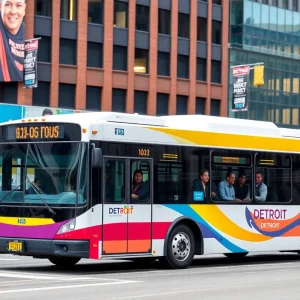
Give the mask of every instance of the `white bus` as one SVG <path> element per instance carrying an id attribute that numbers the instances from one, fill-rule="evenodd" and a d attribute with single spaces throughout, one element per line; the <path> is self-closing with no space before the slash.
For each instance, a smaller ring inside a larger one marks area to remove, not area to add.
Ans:
<path id="1" fill-rule="evenodd" d="M 20 120 L 0 124 L 0 252 L 48 259 L 54 264 L 64 266 L 75 265 L 81 258 L 100 259 L 121 258 L 135 260 L 156 258 L 173 268 L 185 268 L 190 265 L 195 255 L 222 254 L 231 257 L 241 257 L 256 251 L 279 251 L 298 252 L 300 248 L 300 176 L 300 134 L 298 130 L 281 129 L 272 123 L 197 115 L 157 117 L 107 112 L 61 115 Z M 18 185 L 13 185 L 12 176 Z"/>

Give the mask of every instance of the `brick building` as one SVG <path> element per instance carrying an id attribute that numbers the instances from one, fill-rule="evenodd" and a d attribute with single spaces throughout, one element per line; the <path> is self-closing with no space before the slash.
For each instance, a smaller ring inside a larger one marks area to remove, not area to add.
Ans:
<path id="1" fill-rule="evenodd" d="M 38 58 L 38 69 L 39 87 L 32 90 L 24 90 L 21 83 L 0 83 L 0 102 L 24 105 L 46 106 L 62 108 L 146 113 L 152 115 L 197 113 L 227 116 L 228 76 L 228 33 L 229 1 L 214 0 L 56 0 L 27 0 L 26 21 L 26 38 L 41 37 Z"/>

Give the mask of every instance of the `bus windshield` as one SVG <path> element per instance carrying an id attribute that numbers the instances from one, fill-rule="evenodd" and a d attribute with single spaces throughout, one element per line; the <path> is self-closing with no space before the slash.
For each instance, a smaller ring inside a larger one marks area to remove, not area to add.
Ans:
<path id="1" fill-rule="evenodd" d="M 6 205 L 50 206 L 57 207 L 84 206 L 87 201 L 87 177 L 88 173 L 87 162 L 87 144 L 81 143 L 51 143 L 5 144 L 0 144 L 0 205 Z"/>

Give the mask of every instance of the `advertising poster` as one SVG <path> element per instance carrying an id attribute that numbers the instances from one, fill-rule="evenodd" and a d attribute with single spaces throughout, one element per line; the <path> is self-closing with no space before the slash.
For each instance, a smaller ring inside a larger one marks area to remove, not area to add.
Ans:
<path id="1" fill-rule="evenodd" d="M 22 82 L 23 80 L 24 61 L 25 33 L 25 25 L 24 21 L 26 13 L 26 0 L 0 0 L 0 82 Z"/>
<path id="2" fill-rule="evenodd" d="M 234 67 L 233 70 L 233 85 L 232 106 L 232 111 L 234 112 L 243 111 L 247 111 L 248 109 L 247 88 L 249 77 L 250 67 L 248 66 L 242 66 L 238 67 Z"/>
<path id="3" fill-rule="evenodd" d="M 26 88 L 35 88 L 38 86 L 37 75 L 37 57 L 38 51 L 39 39 L 31 39 L 33 40 L 29 40 L 25 41 L 25 48 L 24 69 L 24 78 L 23 87 Z"/>

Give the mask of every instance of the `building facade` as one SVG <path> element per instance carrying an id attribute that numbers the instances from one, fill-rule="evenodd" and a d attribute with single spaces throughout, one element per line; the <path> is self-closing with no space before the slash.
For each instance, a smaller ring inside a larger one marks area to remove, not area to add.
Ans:
<path id="1" fill-rule="evenodd" d="M 249 107 L 248 112 L 231 112 L 232 86 L 232 82 L 231 69 L 229 72 L 229 116 L 232 117 L 275 122 L 278 126 L 282 127 L 299 128 L 300 124 L 299 114 L 300 104 L 300 92 L 299 88 L 300 72 L 300 0 L 258 0 L 254 1 L 246 0 L 230 0 L 230 66 L 243 64 L 258 63 L 263 62 L 265 67 L 264 78 L 264 86 L 258 87 L 253 87 L 253 72 L 250 73 L 250 77 L 248 93 Z"/>
<path id="2" fill-rule="evenodd" d="M 35 0 L 27 1 L 26 20 L 26 38 L 41 37 L 38 55 L 38 73 L 39 87 L 31 90 L 23 89 L 21 83 L 0 83 L 0 102 L 23 105 L 46 106 L 58 108 L 98 111 L 134 112 L 153 115 L 194 113 L 227 116 L 228 65 L 228 32 L 229 2 L 220 0 L 54 0 Z"/>

